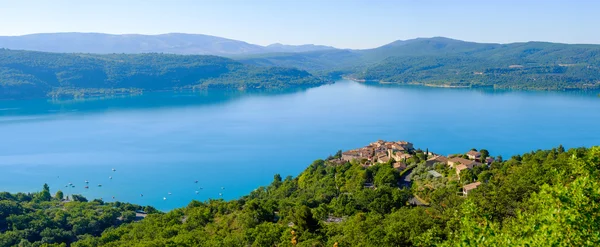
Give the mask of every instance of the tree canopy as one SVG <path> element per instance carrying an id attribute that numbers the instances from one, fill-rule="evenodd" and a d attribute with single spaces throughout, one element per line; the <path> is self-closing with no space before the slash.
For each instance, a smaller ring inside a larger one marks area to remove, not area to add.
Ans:
<path id="1" fill-rule="evenodd" d="M 305 71 L 292 68 L 268 67 L 261 67 L 243 64 L 227 58 L 212 56 L 160 54 L 112 54 L 108 55 L 51 53 L 0 49 L 0 98 L 63 97 L 80 97 L 94 95 L 137 93 L 145 91 L 191 89 L 231 89 L 235 90 L 258 89 L 281 89 L 295 87 L 307 87 L 321 85 L 324 81 Z"/>
<path id="2" fill-rule="evenodd" d="M 0 246 L 58 246 L 63 243 L 73 246 L 294 246 L 339 246 L 597 246 L 600 242 L 600 186 L 598 177 L 600 165 L 600 147 L 564 150 L 555 149 L 530 152 L 502 161 L 497 159 L 488 167 L 472 169 L 472 176 L 482 184 L 466 196 L 461 195 L 462 185 L 471 182 L 457 179 L 454 170 L 442 164 L 428 165 L 423 161 L 411 163 L 413 184 L 408 187 L 395 181 L 403 180 L 405 172 L 398 172 L 389 162 L 366 167 L 356 162 L 338 162 L 337 158 L 315 161 L 296 178 L 275 175 L 272 184 L 256 189 L 248 195 L 232 201 L 217 200 L 193 201 L 186 207 L 162 213 L 125 203 L 106 203 L 96 200 L 87 202 L 63 201 L 53 198 L 46 200 L 45 189 L 35 194 L 0 193 Z M 151 213 L 144 219 L 134 223 L 135 211 L 143 209 Z M 443 177 L 431 177 L 430 170 L 438 171 Z M 422 200 L 426 205 L 416 206 L 413 200 Z"/>

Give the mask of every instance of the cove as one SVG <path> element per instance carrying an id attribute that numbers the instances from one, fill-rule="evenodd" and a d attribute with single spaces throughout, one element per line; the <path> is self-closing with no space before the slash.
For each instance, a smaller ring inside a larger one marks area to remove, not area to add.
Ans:
<path id="1" fill-rule="evenodd" d="M 85 100 L 55 101 L 45 99 L 0 101 L 0 191 L 19 192 L 39 191 L 44 183 L 49 183 L 52 193 L 59 189 L 68 194 L 82 194 L 90 199 L 101 198 L 106 201 L 117 200 L 152 206 L 164 210 L 185 206 L 193 199 L 202 200 L 213 198 L 233 199 L 248 193 L 257 187 L 269 184 L 275 173 L 296 176 L 315 159 L 324 158 L 340 149 L 345 150 L 363 146 L 378 139 L 411 141 L 420 148 L 443 154 L 464 152 L 472 148 L 487 148 L 492 155 L 510 156 L 537 149 L 553 148 L 561 144 L 567 148 L 600 144 L 600 99 L 597 92 L 552 92 L 494 91 L 366 84 L 343 80 L 332 84 L 310 89 L 285 92 L 156 92 L 135 96 Z M 71 182 L 75 187 L 64 187 Z M 84 188 L 87 179 L 89 189 Z"/>

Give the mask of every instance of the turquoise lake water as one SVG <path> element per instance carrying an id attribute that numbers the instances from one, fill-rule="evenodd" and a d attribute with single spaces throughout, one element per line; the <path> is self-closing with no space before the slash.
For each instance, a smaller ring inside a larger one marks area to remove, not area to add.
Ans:
<path id="1" fill-rule="evenodd" d="M 226 93 L 222 92 L 184 93 L 162 92 L 119 98 L 78 101 L 52 101 L 44 99 L 16 101 L 0 101 L 0 191 L 21 192 L 39 191 L 44 183 L 49 183 L 53 194 L 58 188 L 69 194 L 82 194 L 89 198 L 102 198 L 106 201 L 120 200 L 145 205 L 152 205 L 162 210 L 185 206 L 193 199 L 202 200 L 213 198 L 233 199 L 271 182 L 274 174 L 297 175 L 315 159 L 324 158 L 340 149 L 356 148 L 378 139 L 411 141 L 418 147 L 442 154 L 464 152 L 474 147 L 488 149 L 492 155 L 510 156 L 533 150 L 551 148 L 562 144 L 567 147 L 600 145 L 600 98 L 597 93 L 531 92 L 502 92 L 405 86 L 399 87 L 363 84 L 347 81 L 301 91 L 282 93 Z M 89 180 L 89 189 L 84 189 L 84 180 Z M 75 188 L 64 188 L 69 183 L 74 183 Z"/>

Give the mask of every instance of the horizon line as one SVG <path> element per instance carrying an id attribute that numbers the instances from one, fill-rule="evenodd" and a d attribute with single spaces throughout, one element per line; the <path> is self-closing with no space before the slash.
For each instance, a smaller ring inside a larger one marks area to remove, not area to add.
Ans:
<path id="1" fill-rule="evenodd" d="M 600 43 L 572 43 L 548 41 L 536 40 L 520 41 L 508 42 L 504 43 L 498 42 L 486 42 L 465 40 L 443 36 L 416 37 L 407 39 L 397 39 L 375 47 L 363 48 L 342 48 L 331 45 L 309 43 L 295 44 L 275 42 L 264 45 L 253 43 L 247 41 L 219 36 L 209 34 L 197 33 L 174 32 L 160 33 L 111 33 L 101 32 L 69 31 L 60 31 L 56 32 L 47 32 L 31 33 L 15 35 L 0 35 L 0 37 L 20 37 L 36 35 L 57 34 L 95 34 L 115 36 L 157 36 L 177 34 L 182 35 L 198 35 L 217 38 L 246 43 L 247 44 L 265 47 L 278 44 L 280 45 L 299 46 L 305 45 L 324 46 L 342 50 L 367 50 L 382 47 L 397 42 L 402 42 L 421 39 L 431 39 L 440 38 L 471 43 L 506 45 L 524 43 L 547 43 L 573 45 L 600 45 Z"/>

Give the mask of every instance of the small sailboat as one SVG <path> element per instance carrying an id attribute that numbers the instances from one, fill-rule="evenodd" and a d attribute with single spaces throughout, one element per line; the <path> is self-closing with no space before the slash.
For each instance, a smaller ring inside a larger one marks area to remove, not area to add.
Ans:
<path id="1" fill-rule="evenodd" d="M 115 172 L 117 170 L 114 168 L 112 168 L 112 171 Z"/>
<path id="2" fill-rule="evenodd" d="M 86 189 L 87 189 L 90 187 L 88 186 L 83 187 Z"/>
<path id="3" fill-rule="evenodd" d="M 222 193 L 219 193 L 219 196 L 222 196 Z"/>
<path id="4" fill-rule="evenodd" d="M 167 200 L 167 198 L 165 197 L 163 197 L 163 200 Z"/>
<path id="5" fill-rule="evenodd" d="M 102 187 L 102 185 L 100 184 L 98 184 L 98 187 Z"/>
<path id="6" fill-rule="evenodd" d="M 199 187 L 200 190 L 203 190 L 203 187 Z"/>
<path id="7" fill-rule="evenodd" d="M 143 197 L 143 194 L 140 194 L 141 197 Z"/>
<path id="8" fill-rule="evenodd" d="M 87 180 L 85 180 L 86 185 L 88 183 L 90 182 Z"/>
<path id="9" fill-rule="evenodd" d="M 198 180 L 195 180 L 196 185 L 198 182 Z"/>
<path id="10" fill-rule="evenodd" d="M 109 176 L 109 179 L 112 179 L 112 176 Z"/>
<path id="11" fill-rule="evenodd" d="M 224 190 L 224 187 L 221 187 L 221 190 Z"/>
<path id="12" fill-rule="evenodd" d="M 168 195 L 172 195 L 172 193 L 170 192 L 168 192 Z"/>
<path id="13" fill-rule="evenodd" d="M 199 194 L 199 191 L 195 191 L 195 194 Z"/>

